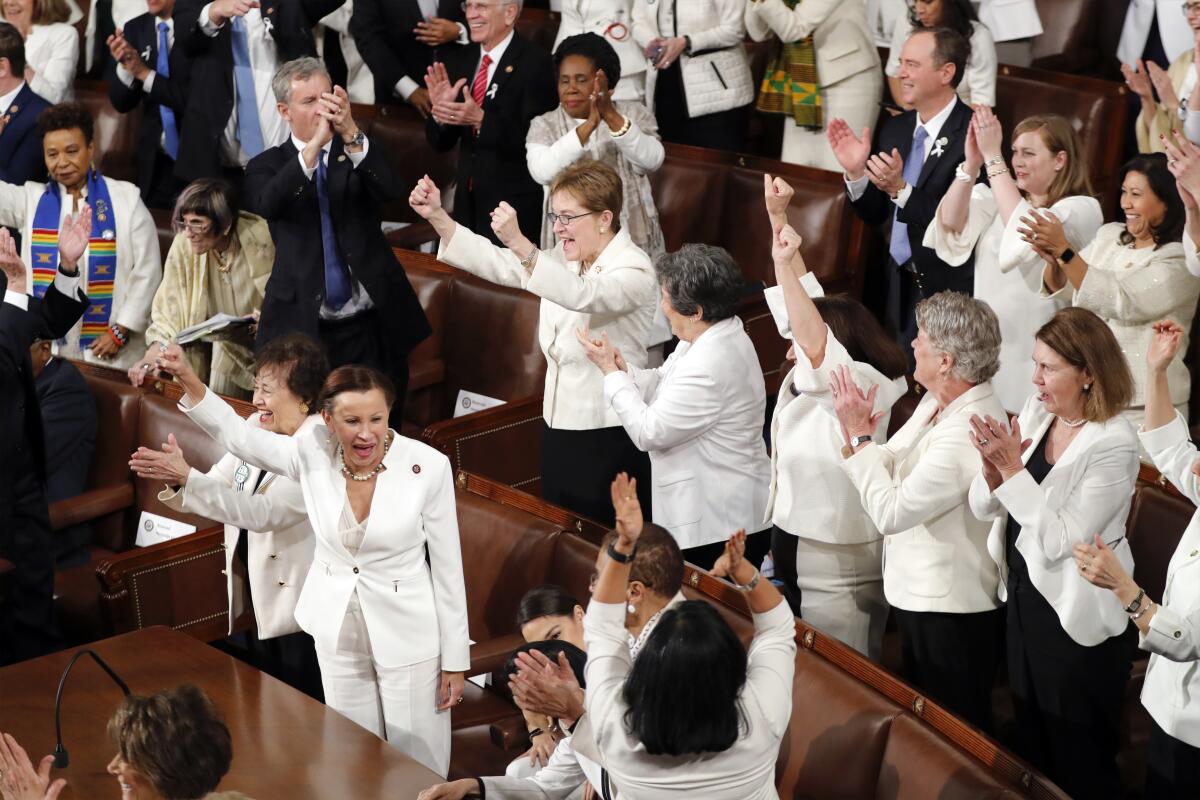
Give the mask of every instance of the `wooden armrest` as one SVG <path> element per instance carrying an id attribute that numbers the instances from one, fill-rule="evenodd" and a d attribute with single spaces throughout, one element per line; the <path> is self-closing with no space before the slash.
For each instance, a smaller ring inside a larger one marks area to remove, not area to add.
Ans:
<path id="1" fill-rule="evenodd" d="M 504 751 L 525 752 L 531 745 L 531 741 L 524 716 L 514 716 L 492 722 L 489 726 L 489 736 L 494 745 Z"/>
<path id="2" fill-rule="evenodd" d="M 470 656 L 471 662 L 469 676 L 492 673 L 502 669 L 513 651 L 525 641 L 519 634 L 510 634 L 473 644 L 470 649 Z"/>
<path id="3" fill-rule="evenodd" d="M 437 241 L 439 236 L 428 221 L 420 221 L 388 232 L 385 237 L 390 246 L 412 250 L 420 250 L 421 245 Z"/>
<path id="4" fill-rule="evenodd" d="M 445 361 L 439 358 L 410 365 L 409 378 L 407 388 L 409 392 L 443 383 L 445 378 Z"/>
<path id="5" fill-rule="evenodd" d="M 128 507 L 134 503 L 134 492 L 132 483 L 126 482 L 117 485 L 90 490 L 74 497 L 54 502 L 49 505 L 49 513 L 52 530 L 59 530 L 92 520 Z"/>

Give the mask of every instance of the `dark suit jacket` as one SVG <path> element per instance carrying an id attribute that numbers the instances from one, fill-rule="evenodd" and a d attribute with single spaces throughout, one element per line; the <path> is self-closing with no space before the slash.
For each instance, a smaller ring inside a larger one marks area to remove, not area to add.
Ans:
<path id="1" fill-rule="evenodd" d="M 145 92 L 141 81 L 135 80 L 131 86 L 126 86 L 117 76 L 115 62 L 110 58 L 105 76 L 110 100 L 115 109 L 127 114 L 143 103 L 143 112 L 138 141 L 138 183 L 143 199 L 148 199 L 156 180 L 154 171 L 161 145 L 162 125 L 159 106 L 166 106 L 176 114 L 176 129 L 182 134 L 182 124 L 187 95 L 189 64 L 180 47 L 174 46 L 168 56 L 170 77 L 156 74 L 149 93 Z M 124 26 L 125 39 L 141 56 L 149 68 L 155 69 L 158 56 L 158 18 L 146 12 L 134 18 Z"/>
<path id="2" fill-rule="evenodd" d="M 61 358 L 52 358 L 36 379 L 35 386 L 43 422 L 46 466 L 46 496 L 49 503 L 77 496 L 85 491 L 95 443 L 97 420 L 95 401 L 86 381 L 73 364 Z M 91 527 L 85 523 L 55 533 L 56 560 L 60 567 L 87 561 L 87 547 L 91 540 Z"/>
<path id="3" fill-rule="evenodd" d="M 316 182 L 304 175 L 296 149 L 291 141 L 263 152 L 248 163 L 245 182 L 246 209 L 267 219 L 276 248 L 274 267 L 265 292 L 256 344 L 261 345 L 284 333 L 297 331 L 319 339 L 318 314 L 325 295 L 324 265 Z M 409 351 L 432 332 L 404 270 L 381 232 L 380 204 L 408 191 L 378 148 L 369 146 L 366 156 L 355 169 L 336 135 L 331 146 L 327 170 L 331 211 L 343 262 L 357 281 L 361 283 L 380 312 L 381 323 L 388 335 L 387 349 L 394 358 L 406 358 Z"/>
<path id="4" fill-rule="evenodd" d="M 222 173 L 220 158 L 221 138 L 232 113 L 234 101 L 231 27 L 227 22 L 213 38 L 206 35 L 199 25 L 199 13 L 210 0 L 179 0 L 174 9 L 176 48 L 181 48 L 191 62 L 185 114 L 180 129 L 180 145 L 175 175 L 186 183 L 201 177 L 220 177 Z M 276 44 L 279 65 L 304 55 L 317 56 L 311 28 L 323 17 L 340 7 L 345 0 L 271 0 L 262 3 L 261 13 L 271 22 L 271 34 Z"/>
<path id="5" fill-rule="evenodd" d="M 418 41 L 413 33 L 414 27 L 424 19 L 416 0 L 355 0 L 350 30 L 361 55 L 375 77 L 377 102 L 383 103 L 395 97 L 393 89 L 401 78 L 407 76 L 423 88 L 425 73 L 436 56 L 443 61 L 448 53 L 461 47 L 453 43 L 434 48 Z M 438 17 L 464 23 L 465 17 L 459 0 L 438 0 Z"/>
<path id="6" fill-rule="evenodd" d="M 51 103 L 34 93 L 26 83 L 18 93 L 13 103 L 17 108 L 0 133 L 0 181 L 20 185 L 28 181 L 43 181 L 47 177 L 41 141 L 36 124 L 38 116 Z M 0 116 L 7 110 L 0 108 Z"/>
<path id="7" fill-rule="evenodd" d="M 956 99 L 955 106 L 938 134 L 938 139 L 947 139 L 942 156 L 929 155 L 904 207 L 898 211 L 898 219 L 906 224 L 915 268 L 925 297 L 947 289 L 973 294 L 973 256 L 961 266 L 951 267 L 939 259 L 934 251 L 922 244 L 927 227 L 934 219 L 938 204 L 953 181 L 956 167 L 964 160 L 964 144 L 969 123 L 973 112 L 969 106 Z M 873 152 L 890 152 L 894 148 L 907 160 L 912 144 L 917 118 L 915 110 L 893 117 L 888 117 L 879 125 Z M 853 204 L 860 217 L 870 224 L 889 226 L 897 208 L 888 195 L 869 183 L 864 195 Z"/>
<path id="8" fill-rule="evenodd" d="M 543 187 L 531 178 L 527 166 L 525 141 L 532 119 L 558 106 L 557 75 L 551 56 L 538 46 L 515 33 L 497 66 L 483 102 L 484 120 L 477 136 L 468 126 L 440 125 L 431 117 L 426 122 L 427 139 L 436 150 L 447 151 L 459 144 L 459 153 L 454 219 L 475 232 L 497 242 L 490 226 L 490 214 L 501 201 L 506 201 L 516 209 L 521 230 L 529 235 L 541 229 Z M 477 43 L 447 53 L 445 64 L 451 83 L 465 77 L 467 88 L 471 85 L 481 59 L 481 48 Z"/>

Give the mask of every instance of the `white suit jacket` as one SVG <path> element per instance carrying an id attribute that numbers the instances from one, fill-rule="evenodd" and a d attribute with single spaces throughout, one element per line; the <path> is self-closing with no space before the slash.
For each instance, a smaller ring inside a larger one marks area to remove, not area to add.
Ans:
<path id="1" fill-rule="evenodd" d="M 903 610 L 972 613 L 998 608 L 999 569 L 986 550 L 989 525 L 973 516 L 967 502 L 968 491 L 982 461 L 968 437 L 971 414 L 1004 419 L 1004 409 L 987 381 L 969 389 L 947 406 L 934 422 L 938 401 L 930 394 L 925 395 L 909 420 L 883 445 L 869 444 L 841 464 L 859 491 L 863 505 L 884 538 L 883 572 L 885 596 L 890 604 Z"/>
<path id="2" fill-rule="evenodd" d="M 295 608 L 312 563 L 315 544 L 300 484 L 292 479 L 267 472 L 259 483 L 263 470 L 227 453 L 206 474 L 192 469 L 184 486 L 178 492 L 169 488 L 158 494 L 161 502 L 178 511 L 198 514 L 225 524 L 225 556 L 230 630 L 242 611 L 242 592 L 235 592 L 234 556 L 242 528 L 248 531 L 247 566 L 252 602 L 259 638 L 268 639 L 300 631 L 295 619 Z M 295 435 L 303 435 L 321 422 L 317 415 L 307 417 Z M 256 413 L 246 422 L 258 425 Z"/>
<path id="3" fill-rule="evenodd" d="M 1181 0 L 1130 0 L 1127 10 L 1117 52 L 1118 59 L 1123 63 L 1132 64 L 1142 57 L 1154 19 L 1157 15 L 1159 35 L 1169 63 L 1157 65 L 1164 69 L 1183 53 L 1194 47 L 1194 38 L 1183 12 Z"/>
<path id="4" fill-rule="evenodd" d="M 713 325 L 692 343 L 682 342 L 660 368 L 612 372 L 604 377 L 604 397 L 611 404 L 636 447 L 650 454 L 652 467 L 653 521 L 671 531 L 682 549 L 724 540 L 740 527 L 751 533 L 762 529 L 772 468 L 764 445 L 765 386 L 756 352 L 739 318 L 731 317 Z"/>
<path id="5" fill-rule="evenodd" d="M 542 298 L 539 316 L 539 343 L 547 362 L 543 409 L 544 421 L 552 428 L 568 430 L 592 430 L 621 424 L 603 400 L 602 375 L 587 358 L 575 332 L 586 325 L 596 339 L 604 332 L 630 365 L 645 366 L 647 346 L 659 292 L 650 258 L 634 243 L 624 228 L 615 235 L 586 273 L 580 274 L 580 262 L 568 262 L 559 243 L 553 250 L 540 252 L 532 274 L 521 266 L 516 255 L 459 225 L 450 241 L 442 240 L 436 258 L 497 284 L 524 289 Z"/>
<path id="6" fill-rule="evenodd" d="M 1071 550 L 1076 542 L 1093 542 L 1096 533 L 1110 546 L 1128 573 L 1133 572 L 1133 557 L 1124 533 L 1138 471 L 1139 451 L 1136 434 L 1127 420 L 1120 416 L 1103 423 L 1086 422 L 1039 485 L 1026 470 L 1018 473 L 991 492 L 981 471 L 975 478 L 970 489 L 970 508 L 979 519 L 992 522 L 987 549 L 1000 570 L 999 597 L 1007 598 L 1006 526 L 1010 514 L 1022 526 L 1015 545 L 1027 563 L 1031 582 L 1054 608 L 1065 631 L 1078 645 L 1094 646 L 1126 630 L 1128 620 L 1113 592 L 1093 585 L 1079 575 Z M 1054 418 L 1035 394 L 1027 400 L 1019 417 L 1021 435 L 1035 442 L 1021 457 L 1026 463 L 1040 440 L 1046 436 Z"/>
<path id="7" fill-rule="evenodd" d="M 1034 37 L 1041 34 L 1043 30 L 1035 0 L 982 0 L 978 10 L 980 21 L 984 23 L 990 31 L 995 42 L 1003 42 Z"/>
<path id="8" fill-rule="evenodd" d="M 397 434 L 383 462 L 386 469 L 379 475 L 362 545 L 356 557 L 344 549 L 338 525 L 346 500 L 345 480 L 335 463 L 337 443 L 323 423 L 290 437 L 264 431 L 242 420 L 219 396 L 209 390 L 201 402 L 183 411 L 234 455 L 300 483 L 315 536 L 314 560 L 294 613 L 301 628 L 313 636 L 319 650 L 335 651 L 351 597 L 357 592 L 375 660 L 384 667 L 405 666 L 440 657 L 442 671 L 466 671 L 470 665 L 466 601 L 451 471 L 447 457 L 425 445 Z"/>
<path id="9" fill-rule="evenodd" d="M 751 0 L 745 5 L 744 19 L 749 36 L 756 41 L 764 41 L 773 34 L 784 42 L 796 42 L 813 35 L 817 66 L 822 87 L 828 87 L 867 70 L 880 70 L 880 62 L 862 0 L 805 0 L 790 10 L 782 0 Z"/>

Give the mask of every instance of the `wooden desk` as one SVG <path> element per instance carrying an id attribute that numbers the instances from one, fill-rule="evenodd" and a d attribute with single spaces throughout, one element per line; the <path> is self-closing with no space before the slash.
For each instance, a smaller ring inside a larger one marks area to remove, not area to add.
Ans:
<path id="1" fill-rule="evenodd" d="M 189 681 L 208 693 L 222 713 L 232 733 L 234 756 L 231 768 L 219 788 L 239 791 L 256 800 L 328 800 L 339 798 L 409 800 L 441 778 L 354 723 L 281 682 L 186 635 L 161 627 L 153 627 L 89 645 L 122 677 L 134 693 L 148 694 Z M 106 732 L 107 720 L 122 699 L 121 691 L 91 658 L 84 656 L 71 672 L 64 695 L 62 719 L 64 740 L 72 765 L 54 776 L 69 779 L 63 798 L 98 800 L 120 797 L 116 781 L 104 769 L 116 751 Z M 76 649 L 70 650 L 0 669 L 0 729 L 17 737 L 35 764 L 54 749 L 54 697 L 61 671 Z"/>

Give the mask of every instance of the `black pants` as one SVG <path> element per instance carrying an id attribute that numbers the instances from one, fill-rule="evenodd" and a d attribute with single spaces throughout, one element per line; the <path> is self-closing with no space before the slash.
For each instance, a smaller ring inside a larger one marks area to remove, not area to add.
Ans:
<path id="1" fill-rule="evenodd" d="M 661 138 L 665 141 L 686 145 L 738 152 L 744 151 L 749 105 L 693 117 L 689 116 L 679 63 L 675 61 L 670 67 L 658 73 L 654 92 L 655 112 Z"/>
<path id="2" fill-rule="evenodd" d="M 624 472 L 637 481 L 637 493 L 645 520 L 652 520 L 651 487 L 651 470 L 649 456 L 633 444 L 624 428 L 619 426 L 592 430 L 568 430 L 552 428 L 544 424 L 541 453 L 541 481 L 542 497 L 547 501 L 611 527 L 616 523 L 611 498 L 611 483 L 618 473 Z"/>
<path id="3" fill-rule="evenodd" d="M 366 365 L 382 372 L 392 381 L 396 393 L 388 424 L 396 431 L 400 432 L 409 373 L 406 353 L 397 353 L 390 345 L 375 308 L 345 319 L 319 322 L 320 340 L 326 349 L 331 368 L 352 364 Z"/>
<path id="4" fill-rule="evenodd" d="M 685 560 L 706 570 L 712 567 L 716 560 L 723 554 L 726 541 L 721 541 L 684 549 L 683 554 Z M 761 566 L 762 561 L 771 548 L 771 530 L 764 530 L 756 533 L 748 534 L 746 538 L 746 546 L 744 558 L 757 569 Z"/>
<path id="5" fill-rule="evenodd" d="M 1146 800 L 1157 800 L 1161 798 L 1177 798 L 1194 797 L 1200 790 L 1200 749 L 1178 739 L 1163 731 L 1152 718 L 1147 756 L 1147 769 L 1143 795 Z"/>
<path id="6" fill-rule="evenodd" d="M 901 637 L 903 667 L 906 679 L 932 699 L 990 735 L 993 729 L 991 694 L 1000 660 L 1003 640 L 1004 608 L 975 613 L 914 612 L 893 607 L 892 611 Z"/>
<path id="7" fill-rule="evenodd" d="M 5 597 L 0 598 L 0 665 L 15 663 L 52 652 L 62 646 L 54 615 L 54 550 L 44 486 L 37 477 L 27 449 L 17 446 L 16 460 L 23 461 L 13 473 L 16 477 L 12 490 L 12 506 L 0 512 L 0 556 L 13 563 L 15 569 L 5 576 Z"/>
<path id="8" fill-rule="evenodd" d="M 1091 648 L 1074 642 L 1063 629 L 1054 610 L 1031 583 L 1015 587 L 1012 579 L 1007 610 L 1007 663 L 1014 704 L 1018 753 L 1054 780 L 1067 794 L 1079 800 L 1120 797 L 1121 782 L 1116 760 L 1120 742 L 1121 711 L 1137 636 L 1132 628 Z"/>
<path id="9" fill-rule="evenodd" d="M 176 199 L 187 184 L 174 176 L 175 162 L 166 152 L 159 148 L 156 154 L 147 188 L 143 195 L 143 201 L 147 207 L 162 209 L 173 210 Z"/>
<path id="10" fill-rule="evenodd" d="M 773 526 L 770 533 L 770 546 L 774 565 L 776 582 L 789 605 L 794 616 L 801 617 L 801 604 L 802 592 L 798 585 L 798 577 L 796 568 L 798 537 L 785 531 L 777 526 Z"/>

